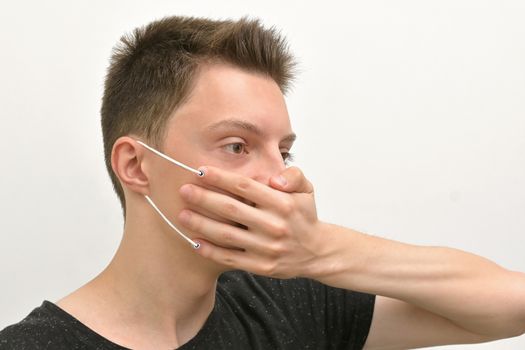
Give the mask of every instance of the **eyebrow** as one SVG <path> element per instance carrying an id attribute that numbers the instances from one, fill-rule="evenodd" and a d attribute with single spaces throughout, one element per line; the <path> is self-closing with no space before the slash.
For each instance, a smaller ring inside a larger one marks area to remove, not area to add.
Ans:
<path id="1" fill-rule="evenodd" d="M 212 124 L 207 127 L 208 130 L 213 131 L 220 129 L 229 129 L 233 128 L 236 129 L 240 129 L 248 131 L 259 136 L 265 135 L 261 128 L 254 124 L 243 120 L 235 119 L 226 119 Z M 281 141 L 294 142 L 297 137 L 295 133 L 291 133 L 283 138 Z"/>

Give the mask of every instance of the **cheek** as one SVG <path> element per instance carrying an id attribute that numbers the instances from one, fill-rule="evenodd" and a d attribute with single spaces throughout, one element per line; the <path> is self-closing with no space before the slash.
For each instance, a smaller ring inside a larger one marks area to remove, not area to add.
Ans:
<path id="1" fill-rule="evenodd" d="M 188 171 L 180 168 L 178 169 L 171 169 L 159 175 L 155 184 L 152 184 L 151 188 L 152 188 L 150 196 L 157 206 L 170 221 L 176 225 L 178 222 L 178 214 L 185 206 L 180 194 L 180 187 L 188 183 L 197 183 L 197 176 L 187 172 Z"/>
<path id="2" fill-rule="evenodd" d="M 150 188 L 153 195 L 158 198 L 162 198 L 167 197 L 171 198 L 171 201 L 175 200 L 179 201 L 180 199 L 178 191 L 183 184 L 195 181 L 196 175 L 174 164 L 162 160 L 162 161 L 168 163 L 163 166 L 158 168 L 154 177 L 150 179 Z"/>

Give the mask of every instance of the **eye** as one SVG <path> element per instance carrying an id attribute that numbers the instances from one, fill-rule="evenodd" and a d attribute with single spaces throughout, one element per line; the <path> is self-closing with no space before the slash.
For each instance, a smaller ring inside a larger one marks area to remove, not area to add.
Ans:
<path id="1" fill-rule="evenodd" d="M 246 145 L 243 143 L 242 143 L 236 142 L 238 143 L 233 143 L 225 145 L 224 147 L 227 151 L 231 153 L 238 154 L 248 153 L 246 150 Z"/>
<path id="2" fill-rule="evenodd" d="M 285 165 L 289 165 L 289 163 L 293 162 L 294 158 L 294 155 L 292 153 L 288 152 L 281 152 L 282 157 L 285 164 Z"/>

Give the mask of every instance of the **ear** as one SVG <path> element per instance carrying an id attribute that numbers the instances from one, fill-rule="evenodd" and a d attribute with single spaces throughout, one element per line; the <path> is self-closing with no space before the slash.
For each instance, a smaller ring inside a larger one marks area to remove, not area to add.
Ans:
<path id="1" fill-rule="evenodd" d="M 132 138 L 127 136 L 124 136 L 117 139 L 113 146 L 111 156 L 111 164 L 114 172 L 121 182 L 121 185 L 134 192 L 139 193 L 144 195 L 149 194 L 149 182 L 147 174 L 147 166 L 144 161 L 144 148 Z"/>

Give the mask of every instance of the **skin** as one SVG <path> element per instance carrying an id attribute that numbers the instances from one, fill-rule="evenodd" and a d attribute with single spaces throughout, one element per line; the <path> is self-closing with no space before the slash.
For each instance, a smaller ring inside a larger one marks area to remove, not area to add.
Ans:
<path id="1" fill-rule="evenodd" d="M 289 168 L 281 175 L 288 180 L 286 186 L 279 185 L 277 176 L 270 179 L 271 186 L 282 191 L 275 191 L 245 177 L 214 167 L 202 167 L 206 174 L 203 179 L 206 183 L 246 198 L 257 204 L 256 210 L 230 197 L 192 185 L 185 185 L 181 190 L 184 199 L 190 204 L 246 225 L 249 229 L 243 230 L 218 222 L 198 213 L 185 214 L 183 224 L 204 234 L 209 240 L 200 240 L 202 247 L 196 252 L 209 259 L 235 268 L 273 277 L 307 277 L 335 287 L 365 292 L 378 295 L 372 325 L 365 349 L 402 349 L 461 343 L 476 343 L 520 335 L 525 331 L 525 274 L 507 270 L 484 258 L 450 248 L 416 246 L 384 239 L 319 221 L 313 209 L 313 188 L 297 168 Z M 224 242 L 241 249 L 228 249 L 214 244 Z"/>
<path id="2" fill-rule="evenodd" d="M 313 187 L 297 168 L 286 168 L 284 160 L 293 143 L 293 134 L 282 93 L 271 78 L 224 65 L 216 64 L 202 67 L 189 100 L 176 110 L 167 126 L 167 135 L 162 152 L 194 168 L 206 163 L 204 178 L 200 178 L 166 161 L 140 146 L 132 135 L 118 139 L 113 148 L 112 165 L 124 189 L 127 213 L 122 242 L 112 261 L 100 275 L 56 304 L 104 337 L 123 346 L 136 349 L 176 348 L 197 335 L 213 307 L 217 277 L 223 272 L 232 269 L 241 269 L 264 275 L 284 278 L 298 276 L 313 278 L 332 286 L 378 294 L 371 331 L 366 345 L 367 349 L 403 349 L 440 344 L 483 341 L 520 334 L 525 330 L 525 279 L 523 275 L 506 270 L 484 259 L 452 249 L 419 247 L 386 240 L 320 221 L 316 214 Z M 143 198 L 148 194 L 173 223 L 202 246 L 196 251 L 168 227 Z"/>
<path id="3" fill-rule="evenodd" d="M 180 212 L 178 218 L 185 227 L 197 233 L 196 238 L 202 246 L 196 253 L 210 260 L 233 269 L 240 269 L 267 276 L 285 278 L 300 276 L 314 279 L 331 286 L 370 293 L 378 295 L 371 329 L 365 349 L 402 349 L 461 343 L 476 343 L 521 335 L 525 332 L 525 274 L 508 270 L 484 258 L 452 248 L 416 246 L 384 239 L 320 221 L 316 215 L 313 187 L 298 168 L 289 168 L 269 179 L 271 188 L 245 176 L 213 166 L 201 167 L 205 174 L 203 181 L 206 186 L 221 189 L 221 194 L 200 186 L 188 184 L 181 187 L 180 193 L 188 207 Z M 241 224 L 245 229 L 224 222 L 225 219 Z M 221 218 L 223 223 L 210 218 L 208 213 Z M 231 197 L 242 198 L 244 203 Z"/>
<path id="4" fill-rule="evenodd" d="M 157 156 L 136 142 L 137 135 L 130 135 L 116 140 L 112 152 L 112 166 L 124 189 L 127 215 L 121 244 L 108 267 L 89 283 L 57 302 L 59 306 L 99 334 L 120 345 L 135 349 L 165 349 L 178 347 L 194 337 L 201 328 L 213 308 L 217 277 L 230 267 L 195 254 L 194 249 L 171 229 L 148 204 L 143 195 L 148 195 L 176 227 L 183 227 L 178 215 L 183 209 L 191 210 L 191 206 L 184 202 L 179 191 L 184 184 L 193 184 L 209 189 L 218 189 L 204 183 L 201 178 Z M 217 64 L 203 66 L 197 76 L 189 99 L 175 111 L 167 126 L 167 135 L 161 151 L 173 158 L 193 167 L 206 164 L 231 170 L 261 184 L 268 185 L 270 177 L 286 169 L 283 159 L 293 144 L 293 134 L 283 96 L 277 84 L 271 79 L 262 75 L 246 72 L 230 66 Z M 197 232 L 186 228 L 184 233 L 196 239 L 205 238 Z M 204 214 L 223 222 L 232 222 L 201 209 Z M 238 143 L 249 143 L 249 156 L 240 148 Z M 226 241 L 222 246 L 231 247 Z M 260 136 L 254 130 L 260 130 Z"/>

